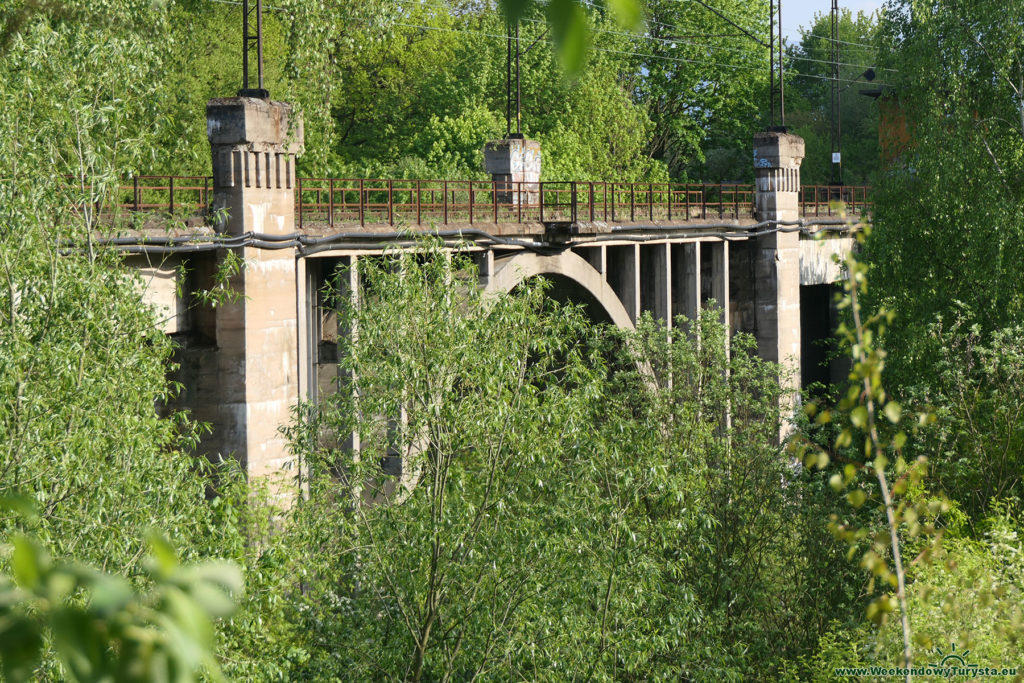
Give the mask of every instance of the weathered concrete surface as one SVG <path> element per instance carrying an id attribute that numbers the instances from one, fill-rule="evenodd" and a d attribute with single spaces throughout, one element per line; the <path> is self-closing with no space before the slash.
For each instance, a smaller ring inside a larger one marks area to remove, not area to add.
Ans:
<path id="1" fill-rule="evenodd" d="M 801 353 L 800 312 L 800 266 L 801 252 L 799 232 L 775 232 L 757 238 L 757 251 L 754 264 L 754 276 L 756 296 L 757 335 L 759 354 L 767 360 L 785 364 L 798 379 Z M 804 156 L 804 141 L 797 136 L 778 132 L 763 132 L 754 135 L 754 160 L 756 184 L 756 208 L 759 220 L 794 221 L 799 220 L 800 165 Z"/>
<path id="2" fill-rule="evenodd" d="M 517 138 L 489 141 L 484 147 L 484 157 L 485 169 L 497 184 L 497 202 L 504 204 L 536 204 L 539 198 L 539 184 L 541 176 L 541 150 L 539 141 Z"/>
<path id="3" fill-rule="evenodd" d="M 190 326 L 186 288 L 180 268 L 181 258 L 170 258 L 150 259 L 144 256 L 133 256 L 126 260 L 126 265 L 137 269 L 142 288 L 139 294 L 141 301 L 154 309 L 160 329 L 166 334 L 173 335 L 187 332 Z"/>
<path id="4" fill-rule="evenodd" d="M 304 308 L 305 287 L 299 287 L 295 248 L 269 250 L 248 246 L 233 251 L 245 264 L 228 282 L 237 298 L 215 308 L 212 328 L 215 360 L 202 363 L 205 375 L 214 374 L 217 383 L 196 396 L 210 415 L 214 433 L 204 443 L 206 452 L 237 457 L 250 477 L 295 474 L 285 438 L 278 431 L 291 420 L 291 410 L 298 398 L 299 368 L 298 311 Z M 208 106 L 208 130 L 213 156 L 215 207 L 227 210 L 228 217 L 222 226 L 230 235 L 250 232 L 285 234 L 295 231 L 294 186 L 295 155 L 302 151 L 302 127 L 287 104 L 240 97 L 211 101 Z M 284 499 L 291 495 L 278 488 Z"/>
<path id="5" fill-rule="evenodd" d="M 289 104 L 244 97 L 213 99 L 207 104 L 207 127 L 212 153 L 214 190 L 213 207 L 215 212 L 225 210 L 228 214 L 219 221 L 218 230 L 234 236 L 250 231 L 271 234 L 285 234 L 293 231 L 295 220 L 294 197 L 296 156 L 303 151 L 303 129 L 301 120 L 295 116 Z"/>
<path id="6" fill-rule="evenodd" d="M 817 239 L 806 237 L 800 240 L 800 282 L 801 286 L 828 284 L 840 281 L 844 278 L 843 264 L 856 245 L 855 237 L 839 234 L 841 235 L 826 235 Z M 838 262 L 833 258 L 838 256 Z"/>
<path id="7" fill-rule="evenodd" d="M 291 462 L 286 441 L 277 429 L 290 421 L 290 412 L 298 397 L 297 293 L 294 249 L 274 251 L 246 248 L 241 255 L 246 263 L 244 271 L 231 279 L 231 287 L 243 297 L 218 308 L 216 325 L 219 389 L 219 418 L 214 426 L 223 436 L 220 445 L 223 455 L 233 451 L 251 477 L 275 473 L 288 468 Z"/>
<path id="8" fill-rule="evenodd" d="M 483 284 L 485 293 L 508 292 L 524 281 L 532 277 L 547 275 L 567 278 L 580 286 L 599 303 L 613 324 L 626 329 L 634 329 L 633 320 L 618 296 L 601 275 L 588 261 L 571 251 L 567 250 L 554 255 L 542 255 L 531 252 L 521 252 L 500 262 L 495 264 L 495 271 Z"/>

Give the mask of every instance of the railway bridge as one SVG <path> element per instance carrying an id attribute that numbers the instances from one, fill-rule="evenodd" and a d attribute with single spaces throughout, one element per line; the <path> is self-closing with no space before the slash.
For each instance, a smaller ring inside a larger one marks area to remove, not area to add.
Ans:
<path id="1" fill-rule="evenodd" d="M 692 319 L 711 298 L 718 302 L 731 331 L 755 334 L 762 357 L 789 365 L 806 381 L 829 378 L 818 339 L 827 337 L 834 325 L 831 289 L 842 274 L 831 256 L 847 254 L 854 244 L 845 220 L 835 214 L 833 201 L 840 198 L 852 214 L 869 209 L 866 187 L 801 188 L 799 171 L 805 148 L 802 139 L 778 130 L 754 135 L 755 185 L 541 181 L 541 151 L 534 141 L 516 138 L 487 143 L 484 151 L 490 181 L 300 178 L 295 163 L 303 148 L 303 125 L 288 104 L 250 97 L 212 99 L 206 110 L 213 163 L 213 178 L 138 177 L 120 190 L 115 216 L 134 217 L 108 241 L 144 273 L 147 300 L 163 313 L 164 331 L 180 340 L 178 380 L 185 386 L 179 402 L 214 428 L 200 448 L 209 454 L 235 455 L 251 477 L 287 471 L 293 464 L 279 427 L 291 420 L 290 410 L 300 398 L 316 400 L 337 375 L 338 320 L 325 293 L 328 282 L 355 293 L 358 268 L 346 268 L 350 280 L 337 285 L 335 272 L 391 250 L 417 244 L 417 235 L 432 234 L 449 248 L 471 253 L 488 290 L 509 290 L 528 277 L 551 278 L 553 296 L 584 303 L 594 317 L 628 328 L 647 310 L 670 327 L 679 314 Z M 245 263 L 226 284 L 237 296 L 213 307 L 195 295 L 213 285 L 219 265 L 233 256 Z M 172 223 L 154 218 L 162 213 L 182 219 Z"/>

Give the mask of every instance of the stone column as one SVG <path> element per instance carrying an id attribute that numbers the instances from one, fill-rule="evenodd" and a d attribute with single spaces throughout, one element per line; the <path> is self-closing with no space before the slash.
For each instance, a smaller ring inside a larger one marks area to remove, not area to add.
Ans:
<path id="1" fill-rule="evenodd" d="M 683 302 L 683 313 L 687 318 L 695 323 L 700 315 L 702 302 L 701 289 L 702 275 L 701 271 L 702 251 L 700 241 L 684 244 L 685 262 L 682 270 L 681 291 Z M 696 330 L 696 325 L 692 325 L 692 329 Z"/>
<path id="2" fill-rule="evenodd" d="M 499 204 L 518 206 L 520 202 L 524 205 L 536 205 L 539 201 L 539 186 L 541 171 L 541 156 L 540 145 L 538 141 L 512 137 L 512 138 L 486 142 L 484 149 L 485 171 L 489 173 L 496 184 L 497 200 Z"/>
<path id="3" fill-rule="evenodd" d="M 729 267 L 729 243 L 726 239 L 720 243 L 712 246 L 712 297 L 722 309 L 721 321 L 727 326 L 727 335 L 731 336 L 730 294 L 729 285 L 730 272 Z"/>
<path id="4" fill-rule="evenodd" d="M 780 363 L 793 372 L 791 386 L 799 382 L 801 346 L 800 313 L 800 255 L 799 232 L 775 232 L 758 238 L 755 260 L 756 320 L 759 355 L 768 360 Z M 804 154 L 804 142 L 799 136 L 778 132 L 763 132 L 754 135 L 754 161 L 756 181 L 755 199 L 758 221 L 795 221 L 799 219 L 800 167 Z"/>
<path id="5" fill-rule="evenodd" d="M 640 256 L 639 245 L 635 244 L 607 247 L 606 255 L 607 259 L 607 281 L 622 303 L 631 320 L 634 324 L 638 321 L 640 314 Z"/>
<path id="6" fill-rule="evenodd" d="M 242 247 L 231 250 L 245 265 L 229 280 L 237 298 L 216 308 L 215 336 L 217 360 L 217 397 L 203 398 L 212 414 L 213 434 L 203 443 L 208 452 L 237 457 L 250 477 L 273 476 L 283 481 L 273 488 L 285 499 L 292 497 L 282 479 L 295 476 L 286 442 L 277 429 L 291 420 L 291 409 L 297 401 L 300 381 L 299 316 L 305 309 L 305 282 L 300 281 L 294 248 L 276 249 Z M 288 104 L 247 97 L 212 99 L 207 106 L 208 134 L 212 151 L 214 186 L 213 209 L 222 211 L 217 230 L 233 235 L 252 233 L 287 235 L 295 231 L 294 191 L 296 155 L 302 152 L 303 128 Z"/>

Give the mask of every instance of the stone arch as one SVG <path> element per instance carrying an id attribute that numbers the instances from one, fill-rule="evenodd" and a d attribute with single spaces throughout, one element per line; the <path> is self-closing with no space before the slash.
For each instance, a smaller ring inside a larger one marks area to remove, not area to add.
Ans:
<path id="1" fill-rule="evenodd" d="M 583 304 L 595 304 L 611 323 L 621 328 L 633 330 L 635 326 L 618 296 L 597 270 L 583 258 L 568 249 L 556 254 L 546 255 L 524 251 L 495 263 L 496 271 L 487 281 L 484 293 L 508 292 L 527 279 L 538 276 L 546 276 L 555 281 L 555 287 L 569 295 L 564 297 Z"/>

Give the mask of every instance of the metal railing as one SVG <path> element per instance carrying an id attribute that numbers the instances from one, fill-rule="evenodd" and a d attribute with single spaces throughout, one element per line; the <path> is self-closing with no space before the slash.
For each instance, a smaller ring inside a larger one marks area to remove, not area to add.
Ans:
<path id="1" fill-rule="evenodd" d="M 73 177 L 67 175 L 68 187 L 72 195 L 83 194 L 82 198 L 73 200 L 80 209 L 80 202 L 85 201 L 100 219 L 107 222 L 113 222 L 143 214 L 171 215 L 186 218 L 207 216 L 211 210 L 212 190 L 212 177 L 204 176 L 141 175 L 130 179 L 109 189 L 110 195 L 94 202 L 83 197 L 94 196 L 98 189 L 91 185 L 80 188 Z"/>
<path id="2" fill-rule="evenodd" d="M 309 227 L 351 228 L 368 226 L 480 224 L 577 223 L 583 222 L 626 223 L 706 221 L 720 219 L 755 219 L 755 186 L 742 184 L 543 181 L 537 183 L 463 180 L 416 180 L 337 178 L 298 178 L 294 189 L 298 229 Z M 206 218 L 211 210 L 212 178 L 207 176 L 140 175 L 117 187 L 113 199 L 99 209 L 104 216 L 147 213 Z M 800 210 L 803 217 L 835 216 L 834 202 L 843 201 L 847 214 L 860 214 L 871 208 L 869 186 L 805 186 L 800 189 Z"/>
<path id="3" fill-rule="evenodd" d="M 801 187 L 800 208 L 801 216 L 806 217 L 833 216 L 838 214 L 834 207 L 837 202 L 843 202 L 845 214 L 862 214 L 871 209 L 871 203 L 869 198 L 870 186 L 811 185 Z"/>
<path id="4" fill-rule="evenodd" d="M 344 226 L 389 225 L 516 223 L 681 221 L 718 218 L 740 219 L 754 216 L 754 185 L 545 181 L 541 182 L 299 178 L 295 192 L 299 227 L 310 225 Z"/>

